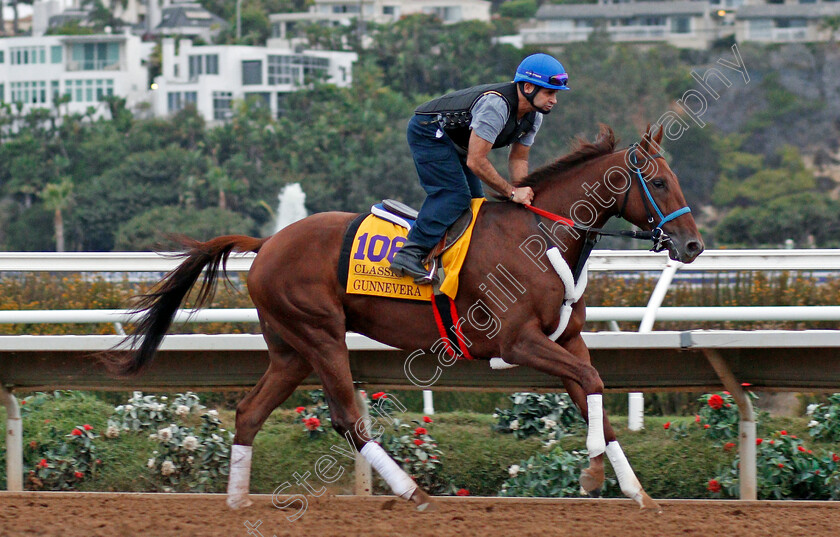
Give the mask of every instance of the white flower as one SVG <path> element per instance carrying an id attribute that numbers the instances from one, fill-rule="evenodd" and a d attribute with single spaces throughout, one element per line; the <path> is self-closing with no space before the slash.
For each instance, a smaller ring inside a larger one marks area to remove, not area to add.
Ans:
<path id="1" fill-rule="evenodd" d="M 196 437 L 190 435 L 185 437 L 183 442 L 183 446 L 186 450 L 190 451 L 194 451 L 198 446 L 198 441 Z"/>
<path id="2" fill-rule="evenodd" d="M 183 417 L 189 414 L 190 410 L 188 406 L 184 405 L 179 405 L 176 410 L 176 415 Z"/>
<path id="3" fill-rule="evenodd" d="M 515 464 L 511 466 L 510 465 L 509 471 L 510 477 L 513 478 L 517 477 L 518 474 L 520 470 L 520 466 Z"/>
<path id="4" fill-rule="evenodd" d="M 806 415 L 812 415 L 816 409 L 816 408 L 820 405 L 815 403 L 813 404 L 809 404 L 806 409 Z"/>
<path id="5" fill-rule="evenodd" d="M 157 435 L 159 439 L 163 441 L 167 441 L 171 439 L 172 435 L 170 428 L 163 428 L 158 431 Z"/>
<path id="6" fill-rule="evenodd" d="M 153 469 L 155 465 L 155 459 L 153 458 L 149 458 L 147 462 L 147 466 L 149 469 Z"/>
<path id="7" fill-rule="evenodd" d="M 165 410 L 165 405 L 161 403 L 160 403 L 156 405 L 155 409 L 157 412 L 161 412 Z"/>
<path id="8" fill-rule="evenodd" d="M 140 391 L 133 391 L 133 398 L 136 399 L 142 398 L 142 392 Z"/>
<path id="9" fill-rule="evenodd" d="M 115 407 L 115 412 L 121 412 L 124 408 L 124 406 L 122 405 L 118 405 L 120 406 Z"/>
<path id="10" fill-rule="evenodd" d="M 830 413 L 826 413 L 824 416 L 824 417 L 826 420 L 831 419 L 831 417 Z"/>
<path id="11" fill-rule="evenodd" d="M 156 440 L 158 439 L 158 435 L 156 433 L 152 433 L 149 435 L 149 439 L 152 440 Z"/>
<path id="12" fill-rule="evenodd" d="M 519 423 L 518 419 L 516 419 L 509 423 L 509 425 L 510 429 L 515 431 L 519 429 Z"/>
<path id="13" fill-rule="evenodd" d="M 529 470 L 532 469 L 533 469 L 533 464 L 528 464 L 527 467 Z"/>
<path id="14" fill-rule="evenodd" d="M 187 461 L 189 464 L 193 464 L 194 460 L 194 457 L 190 456 L 187 457 Z"/>
<path id="15" fill-rule="evenodd" d="M 491 416 L 495 419 L 496 418 L 498 418 L 498 414 L 496 413 L 495 413 Z"/>
<path id="16" fill-rule="evenodd" d="M 551 429 L 555 428 L 557 426 L 557 422 L 553 420 L 549 419 L 545 419 L 544 422 L 546 428 Z"/>
<path id="17" fill-rule="evenodd" d="M 808 424 L 808 426 L 809 428 L 814 427 L 819 425 L 819 423 L 815 420 L 811 420 Z"/>
<path id="18" fill-rule="evenodd" d="M 168 397 L 164 396 L 163 395 L 160 399 L 162 400 L 160 401 L 167 401 L 168 399 Z"/>
<path id="19" fill-rule="evenodd" d="M 167 476 L 175 473 L 175 465 L 169 460 L 167 460 L 162 463 L 161 467 L 161 471 L 162 475 Z"/>
<path id="20" fill-rule="evenodd" d="M 128 412 L 132 411 L 134 408 L 134 406 L 130 404 L 128 404 L 124 407 L 127 412 Z"/>
<path id="21" fill-rule="evenodd" d="M 559 442 L 555 439 L 551 439 L 547 441 L 546 446 L 547 447 L 549 448 Z"/>
<path id="22" fill-rule="evenodd" d="M 219 415 L 217 410 L 213 409 L 214 410 L 210 410 L 206 413 L 213 417 L 218 417 L 218 415 Z"/>
<path id="23" fill-rule="evenodd" d="M 222 441 L 221 437 L 220 437 L 214 433 L 214 434 L 211 435 L 211 437 L 214 441 L 218 442 Z"/>
<path id="24" fill-rule="evenodd" d="M 106 437 L 109 438 L 115 438 L 119 436 L 119 428 L 114 425 L 108 425 L 106 432 Z"/>

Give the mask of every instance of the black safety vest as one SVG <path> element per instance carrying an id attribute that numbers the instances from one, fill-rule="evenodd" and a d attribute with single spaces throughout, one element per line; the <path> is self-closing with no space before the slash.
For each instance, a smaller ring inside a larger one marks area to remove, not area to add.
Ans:
<path id="1" fill-rule="evenodd" d="M 453 92 L 423 104 L 415 110 L 415 114 L 437 116 L 440 125 L 452 141 L 463 150 L 467 150 L 471 131 L 469 127 L 472 120 L 472 108 L 481 97 L 489 93 L 497 94 L 505 99 L 508 104 L 508 119 L 493 144 L 493 148 L 505 147 L 517 141 L 532 129 L 537 112 L 532 111 L 524 116 L 521 120 L 517 122 L 518 100 L 518 92 L 516 82 L 506 83 L 481 85 Z"/>

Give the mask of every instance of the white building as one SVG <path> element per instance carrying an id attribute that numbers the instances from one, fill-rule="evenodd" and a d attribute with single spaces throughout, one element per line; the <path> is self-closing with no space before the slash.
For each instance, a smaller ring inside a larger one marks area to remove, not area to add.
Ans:
<path id="1" fill-rule="evenodd" d="M 614 0 L 600 0 L 599 4 L 543 4 L 536 13 L 536 27 L 521 30 L 523 44 L 550 45 L 586 40 L 596 27 L 603 28 L 614 42 L 650 43 L 665 42 L 681 48 L 706 49 L 712 41 L 732 32 L 731 25 L 728 30 L 717 13 L 719 8 L 703 1 L 643 1 L 633 2 Z M 739 0 L 724 0 L 731 4 Z"/>
<path id="2" fill-rule="evenodd" d="M 301 30 L 306 24 L 319 24 L 331 26 L 349 25 L 354 18 L 378 24 L 392 23 L 407 15 L 421 13 L 434 15 L 447 25 L 469 20 L 490 21 L 491 2 L 484 0 L 314 0 L 314 4 L 305 13 L 282 13 L 269 15 L 272 26 L 272 37 L 276 39 L 284 39 L 287 45 L 297 38 L 303 37 Z"/>
<path id="3" fill-rule="evenodd" d="M 140 38 L 129 34 L 103 35 L 22 37 L 0 39 L 0 100 L 9 103 L 23 103 L 24 109 L 53 107 L 55 95 L 70 95 L 70 102 L 63 111 L 84 113 L 90 105 L 105 110 L 99 103 L 104 96 L 117 95 L 125 98 L 130 109 L 146 99 L 148 92 L 148 74 L 143 62 L 150 54 L 154 44 L 141 42 Z"/>
<path id="4" fill-rule="evenodd" d="M 821 0 L 789 0 L 782 3 L 768 3 L 763 0 L 749 0 L 738 10 L 736 22 L 736 41 L 752 41 L 770 43 L 827 41 L 831 39 L 831 30 L 824 22 L 827 17 L 840 17 L 840 3 Z M 840 35 L 835 35 L 836 40 Z"/>
<path id="5" fill-rule="evenodd" d="M 283 48 L 221 45 L 205 46 L 193 46 L 190 40 L 181 40 L 176 51 L 174 39 L 164 39 L 162 45 L 162 74 L 156 78 L 153 105 L 155 115 L 161 117 L 173 114 L 188 105 L 194 105 L 206 121 L 225 120 L 232 115 L 234 101 L 253 98 L 269 107 L 273 115 L 283 113 L 285 94 L 296 91 L 313 80 L 320 80 L 340 86 L 349 86 L 352 81 L 352 65 L 357 59 L 357 53 L 329 51 L 297 51 Z"/>

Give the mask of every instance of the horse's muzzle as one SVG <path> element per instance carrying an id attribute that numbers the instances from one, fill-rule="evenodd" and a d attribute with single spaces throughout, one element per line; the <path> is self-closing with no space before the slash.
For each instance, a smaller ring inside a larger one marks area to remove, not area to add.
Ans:
<path id="1" fill-rule="evenodd" d="M 669 251 L 669 255 L 670 259 L 684 263 L 690 263 L 696 259 L 704 250 L 704 245 L 702 241 L 699 237 L 693 237 L 686 240 L 682 240 L 676 237 L 671 236 L 667 246 Z"/>

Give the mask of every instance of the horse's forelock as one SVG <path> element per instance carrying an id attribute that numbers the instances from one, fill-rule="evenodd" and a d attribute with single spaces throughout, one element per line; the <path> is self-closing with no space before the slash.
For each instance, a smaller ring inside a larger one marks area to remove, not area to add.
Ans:
<path id="1" fill-rule="evenodd" d="M 599 133 L 595 141 L 591 142 L 580 137 L 574 139 L 570 153 L 559 158 L 555 161 L 534 171 L 516 185 L 535 187 L 549 179 L 556 177 L 558 174 L 596 158 L 613 153 L 617 142 L 613 129 L 605 124 L 600 124 Z"/>

